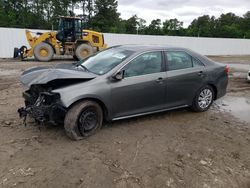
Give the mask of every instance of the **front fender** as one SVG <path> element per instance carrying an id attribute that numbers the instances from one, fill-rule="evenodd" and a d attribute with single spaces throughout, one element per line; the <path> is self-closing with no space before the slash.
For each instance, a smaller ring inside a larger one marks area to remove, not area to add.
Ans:
<path id="1" fill-rule="evenodd" d="M 87 99 L 93 99 L 102 103 L 109 112 L 111 111 L 111 96 L 110 87 L 107 85 L 102 83 L 98 84 L 93 84 L 86 85 L 85 83 L 81 83 L 79 84 L 59 89 L 53 90 L 53 92 L 61 94 L 60 95 L 60 99 L 62 104 L 65 108 L 69 108 L 71 105 L 80 100 Z"/>
<path id="2" fill-rule="evenodd" d="M 100 101 L 106 106 L 106 103 L 103 102 L 103 99 L 96 95 L 86 94 L 82 94 L 84 95 L 80 95 L 70 99 L 71 100 L 66 100 L 62 98 L 61 97 L 61 101 L 64 107 L 65 106 L 67 108 L 71 107 L 70 106 L 78 101 L 86 99 L 91 99 L 95 100 Z"/>

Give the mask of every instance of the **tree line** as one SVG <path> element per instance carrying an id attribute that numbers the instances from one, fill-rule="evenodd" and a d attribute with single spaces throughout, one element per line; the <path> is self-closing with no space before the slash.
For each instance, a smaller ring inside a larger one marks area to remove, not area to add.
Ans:
<path id="1" fill-rule="evenodd" d="M 117 9 L 118 4 L 117 0 L 0 0 L 0 27 L 32 28 L 33 29 L 57 29 L 58 21 L 58 16 L 79 16 L 83 18 L 86 28 L 102 32 L 113 33 L 141 34 L 150 35 L 190 36 L 199 37 L 212 37 L 235 38 L 250 38 L 250 11 L 245 13 L 242 17 L 238 16 L 233 13 L 222 14 L 217 18 L 213 16 L 205 15 L 199 17 L 193 20 L 190 25 L 186 28 L 183 27 L 183 23 L 176 18 L 163 20 L 157 19 L 152 20 L 150 24 L 147 25 L 145 20 L 135 15 L 132 16 L 128 19 L 122 19 Z M 76 8 L 80 14 L 75 15 Z"/>

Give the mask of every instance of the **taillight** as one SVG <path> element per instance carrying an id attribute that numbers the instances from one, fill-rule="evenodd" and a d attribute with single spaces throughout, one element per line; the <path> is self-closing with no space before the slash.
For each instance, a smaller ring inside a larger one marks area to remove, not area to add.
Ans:
<path id="1" fill-rule="evenodd" d="M 229 66 L 227 65 L 226 64 L 225 71 L 228 77 L 229 73 Z"/>

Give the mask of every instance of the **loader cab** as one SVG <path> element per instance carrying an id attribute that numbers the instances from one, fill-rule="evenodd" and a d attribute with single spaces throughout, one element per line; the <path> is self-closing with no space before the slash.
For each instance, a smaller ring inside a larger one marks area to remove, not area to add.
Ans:
<path id="1" fill-rule="evenodd" d="M 56 36 L 57 40 L 61 41 L 62 42 L 74 42 L 78 39 L 81 39 L 83 34 L 82 32 L 83 24 L 82 19 L 74 17 L 60 17 L 59 21 L 59 25 L 57 34 Z"/>

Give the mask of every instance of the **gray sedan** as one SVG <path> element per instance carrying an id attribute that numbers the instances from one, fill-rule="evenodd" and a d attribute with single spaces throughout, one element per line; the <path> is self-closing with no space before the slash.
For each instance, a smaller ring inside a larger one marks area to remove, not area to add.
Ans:
<path id="1" fill-rule="evenodd" d="M 104 121 L 111 121 L 143 115 L 186 107 L 191 107 L 194 111 L 203 112 L 209 109 L 213 101 L 225 95 L 228 82 L 228 67 L 212 61 L 211 60 L 188 49 L 162 46 L 122 45 L 109 48 L 72 65 L 66 64 L 58 66 L 54 68 L 38 67 L 27 70 L 21 75 L 21 81 L 28 89 L 23 94 L 25 101 L 25 107 L 20 108 L 18 111 L 21 117 L 25 117 L 29 114 L 39 123 L 49 122 L 54 123 L 63 123 L 67 134 L 71 138 L 77 140 L 93 134 L 100 129 Z"/>

